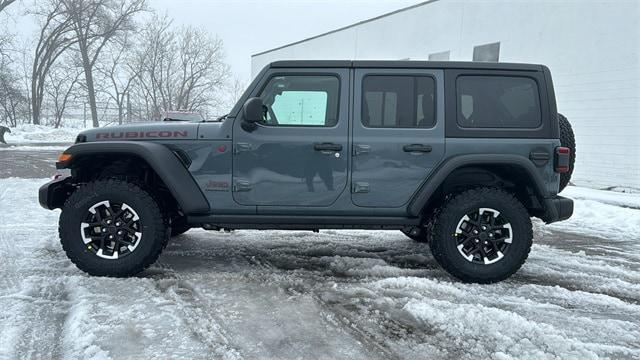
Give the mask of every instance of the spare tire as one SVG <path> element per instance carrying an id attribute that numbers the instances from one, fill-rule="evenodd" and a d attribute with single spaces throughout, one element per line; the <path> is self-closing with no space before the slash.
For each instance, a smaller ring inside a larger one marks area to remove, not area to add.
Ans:
<path id="1" fill-rule="evenodd" d="M 574 169 L 574 165 L 576 156 L 576 146 L 574 133 L 571 125 L 567 118 L 563 114 L 558 113 L 558 120 L 560 132 L 560 138 L 561 146 L 571 148 L 570 156 L 569 171 L 565 173 L 560 173 L 560 182 L 559 191 L 562 191 L 568 184 L 571 178 Z"/>

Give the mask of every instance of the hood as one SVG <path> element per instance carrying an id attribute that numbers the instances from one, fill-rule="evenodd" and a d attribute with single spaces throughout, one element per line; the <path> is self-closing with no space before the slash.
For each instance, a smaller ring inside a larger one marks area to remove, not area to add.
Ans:
<path id="1" fill-rule="evenodd" d="M 200 123 L 196 122 L 140 122 L 114 126 L 110 126 L 86 130 L 80 133 L 79 138 L 84 137 L 83 141 L 112 141 L 135 140 L 193 140 L 197 139 L 197 135 L 198 127 Z"/>

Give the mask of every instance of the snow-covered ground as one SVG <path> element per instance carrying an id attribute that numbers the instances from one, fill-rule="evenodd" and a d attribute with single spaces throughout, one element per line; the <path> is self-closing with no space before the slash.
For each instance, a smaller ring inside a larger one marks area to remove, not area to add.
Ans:
<path id="1" fill-rule="evenodd" d="M 0 359 L 26 358 L 135 359 L 157 358 L 388 359 L 598 359 L 640 359 L 640 211 L 591 200 L 576 200 L 576 215 L 569 221 L 548 226 L 536 222 L 536 239 L 529 260 L 515 276 L 504 282 L 488 286 L 461 284 L 448 276 L 436 264 L 425 245 L 408 240 L 399 232 L 339 231 L 304 232 L 264 231 L 207 232 L 194 229 L 171 242 L 157 263 L 138 277 L 127 279 L 94 278 L 84 275 L 68 261 L 57 240 L 57 213 L 41 209 L 36 202 L 37 187 L 47 180 L 8 178 L 0 181 Z"/>
<path id="2" fill-rule="evenodd" d="M 11 133 L 5 133 L 5 139 L 9 145 L 14 144 L 21 144 L 19 145 L 38 143 L 73 143 L 78 133 L 84 129 L 81 122 L 71 122 L 57 129 L 51 126 L 27 124 L 21 124 L 16 127 L 10 129 Z"/>

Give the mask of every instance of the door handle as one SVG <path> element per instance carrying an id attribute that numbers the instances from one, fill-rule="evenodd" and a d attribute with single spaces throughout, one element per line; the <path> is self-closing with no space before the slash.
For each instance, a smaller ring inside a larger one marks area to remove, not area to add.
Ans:
<path id="1" fill-rule="evenodd" d="M 413 153 L 428 153 L 432 151 L 432 147 L 430 145 L 416 144 L 411 144 L 407 145 L 403 145 L 403 151 Z"/>
<path id="2" fill-rule="evenodd" d="M 314 150 L 317 151 L 333 151 L 337 152 L 342 150 L 342 146 L 341 144 L 327 143 L 318 143 L 314 144 Z"/>

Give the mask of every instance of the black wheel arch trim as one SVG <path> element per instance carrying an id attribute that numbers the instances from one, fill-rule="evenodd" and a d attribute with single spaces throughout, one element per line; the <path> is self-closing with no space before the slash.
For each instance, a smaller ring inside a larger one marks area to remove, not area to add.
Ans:
<path id="1" fill-rule="evenodd" d="M 542 178 L 538 173 L 535 166 L 529 159 L 519 155 L 501 154 L 470 154 L 466 155 L 460 155 L 452 157 L 443 163 L 428 177 L 414 196 L 407 208 L 407 213 L 411 216 L 418 216 L 422 210 L 427 204 L 436 191 L 443 183 L 450 174 L 457 169 L 467 166 L 474 165 L 515 165 L 525 170 L 530 177 L 534 184 L 535 190 L 541 201 L 545 206 L 545 212 L 555 211 L 555 208 L 549 208 L 548 203 L 546 199 L 551 197 Z"/>
<path id="2" fill-rule="evenodd" d="M 77 165 L 78 161 L 90 156 L 105 154 L 125 154 L 134 155 L 146 161 L 168 188 L 171 193 L 184 212 L 190 214 L 206 213 L 210 210 L 210 206 L 201 190 L 183 163 L 169 147 L 158 143 L 135 141 L 112 141 L 108 142 L 92 142 L 75 144 L 63 152 L 72 156 L 70 160 L 56 163 L 56 169 L 72 169 Z"/>

